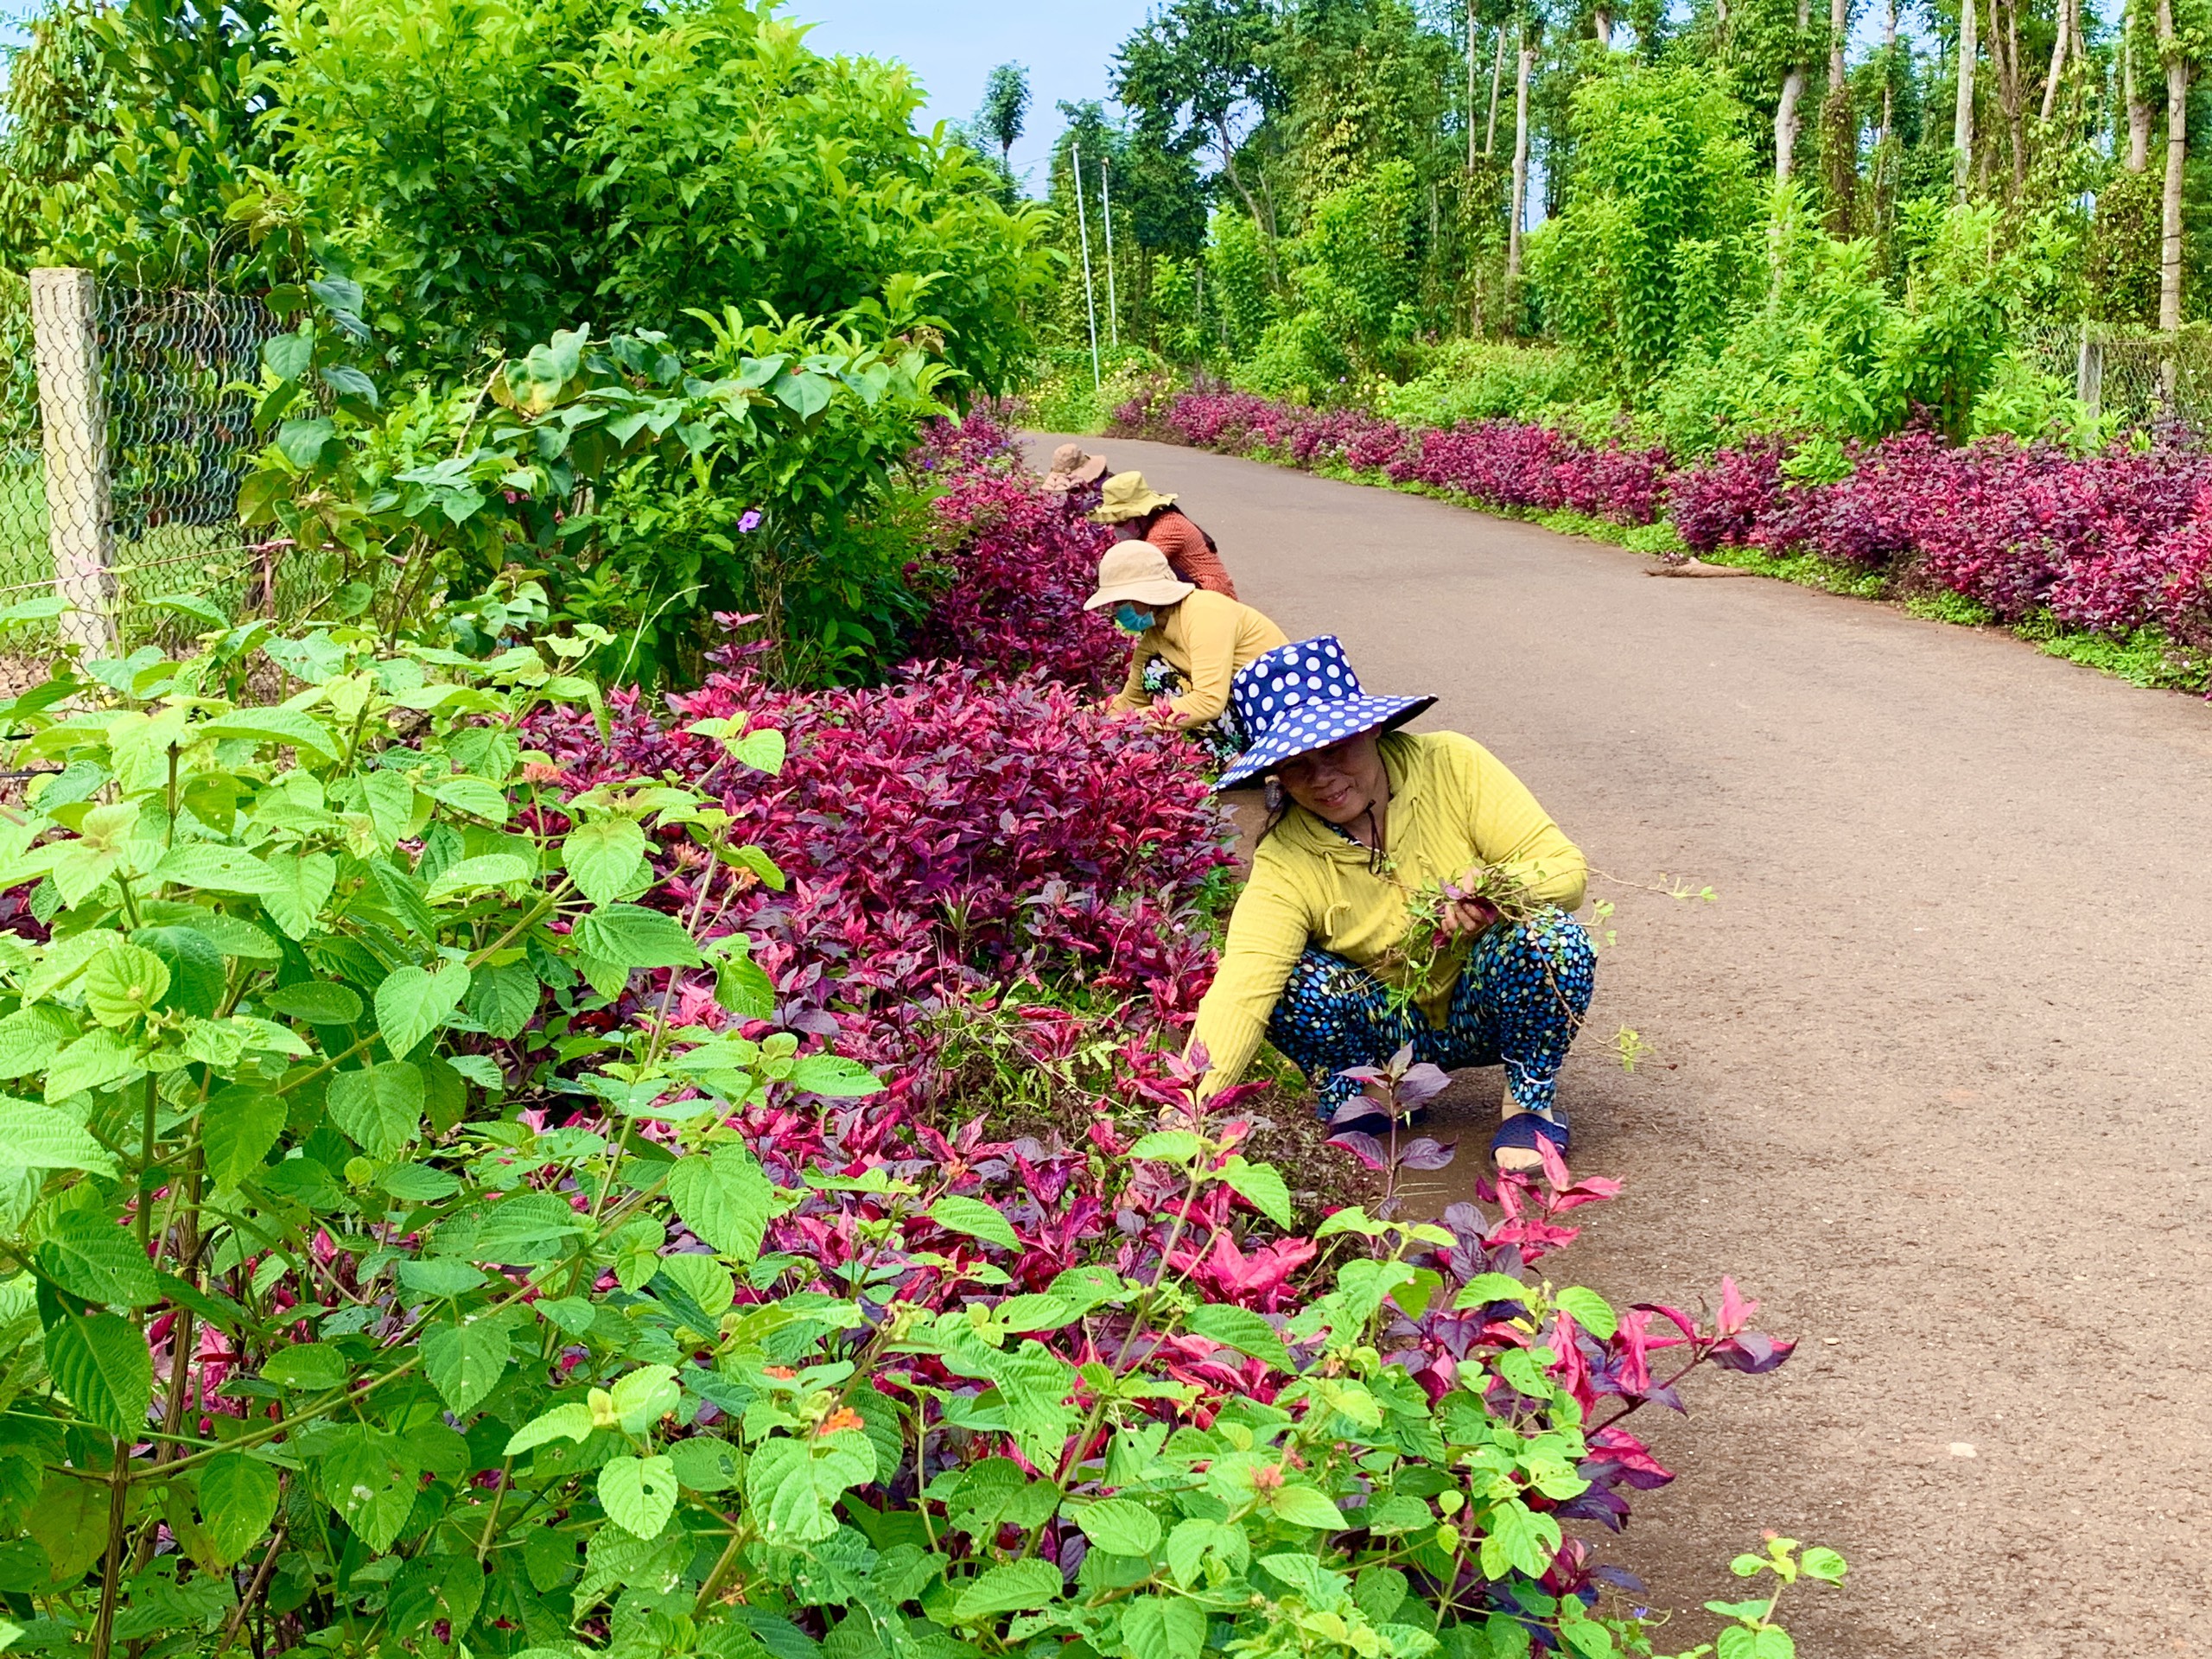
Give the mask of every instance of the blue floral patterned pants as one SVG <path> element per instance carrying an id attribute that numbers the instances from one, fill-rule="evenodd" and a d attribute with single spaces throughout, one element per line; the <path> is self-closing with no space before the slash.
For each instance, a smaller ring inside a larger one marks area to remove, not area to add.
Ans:
<path id="1" fill-rule="evenodd" d="M 1411 1042 L 1415 1059 L 1446 1069 L 1503 1064 L 1516 1103 L 1538 1109 L 1552 1107 L 1558 1073 L 1590 1001 L 1594 986 L 1594 954 L 1582 927 L 1560 911 L 1549 911 L 1519 925 L 1495 926 L 1477 938 L 1450 995 L 1446 1023 L 1440 1031 L 1416 1007 L 1392 1006 L 1388 989 L 1372 976 L 1337 954 L 1309 947 L 1294 968 L 1267 1028 L 1270 1043 L 1306 1072 L 1319 1093 L 1318 1110 L 1325 1119 L 1359 1091 L 1357 1084 L 1338 1074 L 1351 1067 L 1383 1065 L 1401 1047 Z"/>

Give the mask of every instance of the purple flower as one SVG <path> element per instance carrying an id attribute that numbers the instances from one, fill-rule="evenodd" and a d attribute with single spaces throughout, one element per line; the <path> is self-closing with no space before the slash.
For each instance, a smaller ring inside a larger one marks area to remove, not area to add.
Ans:
<path id="1" fill-rule="evenodd" d="M 747 509 L 741 516 L 736 526 L 740 533 L 749 533 L 757 528 L 762 521 L 763 515 L 759 509 Z"/>

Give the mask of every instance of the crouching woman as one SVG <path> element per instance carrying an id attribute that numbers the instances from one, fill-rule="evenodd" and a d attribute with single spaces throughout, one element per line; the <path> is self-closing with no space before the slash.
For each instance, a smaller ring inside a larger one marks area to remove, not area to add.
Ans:
<path id="1" fill-rule="evenodd" d="M 1501 1170 L 1528 1170 L 1541 1163 L 1540 1140 L 1566 1152 L 1569 1130 L 1555 1101 L 1556 1077 L 1592 995 L 1594 955 L 1581 927 L 1567 915 L 1584 898 L 1586 861 L 1520 781 L 1482 747 L 1459 734 L 1400 731 L 1434 699 L 1365 695 L 1335 637 L 1320 637 L 1267 652 L 1236 672 L 1230 701 L 1249 742 L 1216 787 L 1267 785 L 1271 815 L 1230 925 L 1217 976 L 1198 1008 L 1192 1039 L 1209 1054 L 1208 1091 L 1237 1082 L 1264 1037 L 1309 1076 L 1325 1121 L 1360 1091 L 1344 1070 L 1383 1064 L 1408 1043 L 1416 1058 L 1447 1069 L 1503 1064 L 1506 1086 L 1491 1154 Z"/>
<path id="2" fill-rule="evenodd" d="M 1232 678 L 1239 667 L 1288 642 L 1280 627 L 1256 609 L 1177 578 L 1164 554 L 1147 542 L 1131 540 L 1110 548 L 1101 562 L 1096 591 L 1085 601 L 1085 609 L 1109 611 L 1119 627 L 1137 636 L 1125 684 L 1109 706 L 1117 712 L 1145 712 L 1160 695 L 1169 699 L 1160 724 L 1193 735 L 1218 761 L 1241 753 L 1244 742 L 1230 709 Z"/>

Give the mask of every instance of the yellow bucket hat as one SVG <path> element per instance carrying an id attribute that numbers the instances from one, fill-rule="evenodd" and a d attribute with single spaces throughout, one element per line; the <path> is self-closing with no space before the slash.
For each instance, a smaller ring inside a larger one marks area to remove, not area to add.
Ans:
<path id="1" fill-rule="evenodd" d="M 1173 606 L 1197 590 L 1193 585 L 1178 579 L 1164 553 L 1148 543 L 1138 540 L 1121 543 L 1106 553 L 1100 563 L 1097 590 L 1084 602 L 1084 610 L 1099 609 L 1125 601 L 1146 606 Z"/>
<path id="2" fill-rule="evenodd" d="M 1175 495 L 1156 492 L 1150 487 L 1141 472 L 1132 471 L 1114 475 L 1107 480 L 1102 493 L 1101 505 L 1089 514 L 1092 521 L 1108 525 L 1146 515 L 1176 501 Z"/>

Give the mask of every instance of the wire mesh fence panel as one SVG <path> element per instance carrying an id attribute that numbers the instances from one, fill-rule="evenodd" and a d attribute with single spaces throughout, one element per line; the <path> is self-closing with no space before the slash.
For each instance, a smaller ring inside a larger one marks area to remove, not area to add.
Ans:
<path id="1" fill-rule="evenodd" d="M 260 348 L 277 326 L 258 299 L 232 295 L 102 288 L 84 270 L 41 269 L 0 282 L 0 607 L 52 596 L 62 611 L 40 628 L 15 630 L 5 648 L 14 659 L 39 658 L 67 639 L 99 654 L 184 637 L 206 626 L 155 601 L 182 593 L 207 601 L 228 617 L 282 609 L 284 581 L 276 549 L 257 544 L 237 522 L 238 485 L 257 445 L 251 425 Z"/>
<path id="2" fill-rule="evenodd" d="M 99 328 L 109 452 L 109 505 L 116 626 L 123 640 L 136 643 L 181 626 L 188 633 L 205 625 L 149 605 L 176 593 L 198 595 L 229 617 L 277 608 L 277 560 L 242 530 L 236 517 L 239 484 L 257 444 L 251 424 L 261 346 L 276 330 L 276 321 L 257 297 L 200 292 L 149 292 L 117 288 L 101 293 Z"/>
<path id="3" fill-rule="evenodd" d="M 2097 325 L 2047 324 L 2026 332 L 2020 344 L 2023 353 L 2038 371 L 2069 383 L 2079 398 L 2122 432 L 2162 430 L 2200 441 L 2212 431 L 2212 341 L 2193 328 L 2177 336 L 2137 334 Z"/>

